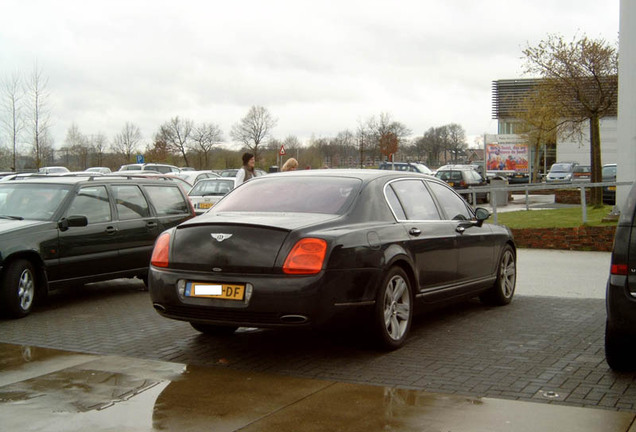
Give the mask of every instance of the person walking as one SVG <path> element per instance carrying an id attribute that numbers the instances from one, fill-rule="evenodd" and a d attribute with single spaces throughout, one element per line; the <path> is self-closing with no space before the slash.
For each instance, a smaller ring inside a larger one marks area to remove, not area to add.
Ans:
<path id="1" fill-rule="evenodd" d="M 235 179 L 234 188 L 246 181 L 253 177 L 257 176 L 254 168 L 255 166 L 255 158 L 253 154 L 247 152 L 242 155 L 242 159 L 243 165 L 238 171 Z"/>

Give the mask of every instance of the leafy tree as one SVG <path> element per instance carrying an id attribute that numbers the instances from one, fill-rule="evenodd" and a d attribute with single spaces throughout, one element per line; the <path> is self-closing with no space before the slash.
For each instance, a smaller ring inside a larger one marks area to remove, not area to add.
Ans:
<path id="1" fill-rule="evenodd" d="M 521 100 L 515 108 L 515 118 L 519 119 L 518 132 L 525 136 L 530 149 L 534 149 L 534 153 L 535 157 L 532 166 L 532 170 L 531 177 L 532 181 L 539 181 L 538 174 L 540 166 L 540 162 L 547 145 L 556 145 L 557 132 L 563 123 L 563 119 L 559 119 L 559 113 L 556 109 L 556 105 L 551 99 L 551 94 L 549 89 L 538 83 L 528 95 Z"/>
<path id="2" fill-rule="evenodd" d="M 233 126 L 230 134 L 233 139 L 241 143 L 255 155 L 255 158 L 258 162 L 259 148 L 271 134 L 273 128 L 276 126 L 277 122 L 266 108 L 261 106 L 252 106 L 245 117 L 242 118 L 238 123 Z"/>
<path id="3" fill-rule="evenodd" d="M 600 119 L 616 113 L 618 86 L 618 49 L 602 39 L 590 39 L 585 36 L 567 42 L 559 35 L 549 35 L 546 40 L 542 41 L 535 47 L 528 46 L 523 52 L 526 60 L 524 69 L 528 73 L 537 73 L 544 78 L 544 84 L 561 118 L 566 119 L 572 128 L 580 128 L 583 123 L 589 123 L 590 145 L 590 161 L 592 169 L 592 182 L 602 181 L 601 141 L 600 134 Z M 593 188 L 591 195 L 591 204 L 598 206 L 602 205 L 602 188 Z"/>

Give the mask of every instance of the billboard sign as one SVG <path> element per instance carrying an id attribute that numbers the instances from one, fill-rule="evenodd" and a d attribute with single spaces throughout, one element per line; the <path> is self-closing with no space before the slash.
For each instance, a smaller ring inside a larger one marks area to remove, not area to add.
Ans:
<path id="1" fill-rule="evenodd" d="M 524 136 L 519 135 L 486 135 L 485 138 L 486 171 L 511 171 L 529 173 L 529 147 L 525 142 Z"/>

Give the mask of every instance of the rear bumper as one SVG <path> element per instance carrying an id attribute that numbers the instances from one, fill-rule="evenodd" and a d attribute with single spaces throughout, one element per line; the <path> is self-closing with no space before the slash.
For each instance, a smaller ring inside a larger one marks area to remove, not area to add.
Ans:
<path id="1" fill-rule="evenodd" d="M 311 327 L 318 326 L 368 310 L 373 306 L 380 273 L 377 269 L 363 269 L 335 271 L 326 271 L 314 276 L 213 274 L 176 271 L 151 267 L 149 275 L 150 294 L 153 305 L 159 314 L 167 318 L 205 324 L 228 325 L 256 327 Z M 218 283 L 245 284 L 248 292 L 245 300 L 239 301 L 187 297 L 179 293 L 177 287 L 179 280 Z"/>
<path id="2" fill-rule="evenodd" d="M 607 284 L 606 301 L 607 317 L 608 325 L 613 329 L 623 334 L 636 336 L 636 298 L 631 296 L 627 289 L 627 276 L 623 276 L 611 275 Z"/>

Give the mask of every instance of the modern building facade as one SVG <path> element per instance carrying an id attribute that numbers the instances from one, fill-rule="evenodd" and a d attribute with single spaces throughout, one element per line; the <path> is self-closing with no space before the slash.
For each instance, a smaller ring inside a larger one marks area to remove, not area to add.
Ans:
<path id="1" fill-rule="evenodd" d="M 529 95 L 540 82 L 540 79 L 530 78 L 532 79 L 513 79 L 497 80 L 492 83 L 492 118 L 498 120 L 498 134 L 516 134 L 520 132 L 521 121 L 517 116 L 519 104 Z M 581 134 L 569 137 L 557 136 L 556 143 L 545 143 L 546 149 L 545 156 L 542 160 L 542 164 L 549 167 L 552 163 L 566 161 L 576 162 L 580 164 L 590 165 L 590 154 L 589 121 L 581 126 Z M 601 144 L 601 155 L 602 163 L 617 163 L 617 116 L 615 111 L 612 115 L 600 120 Z M 530 160 L 534 160 L 533 153 Z"/>

